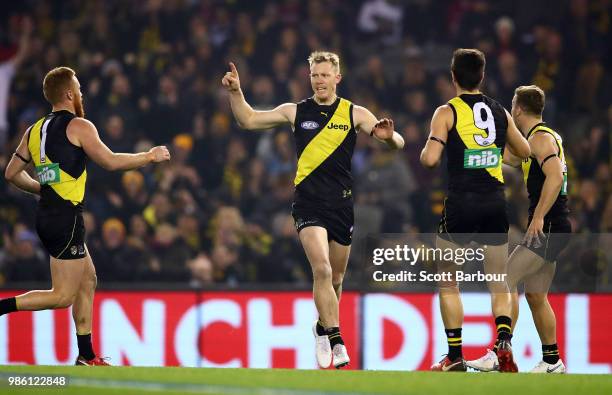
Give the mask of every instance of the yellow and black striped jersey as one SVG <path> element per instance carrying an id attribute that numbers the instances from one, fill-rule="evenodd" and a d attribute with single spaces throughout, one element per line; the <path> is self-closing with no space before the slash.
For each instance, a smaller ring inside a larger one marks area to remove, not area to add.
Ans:
<path id="1" fill-rule="evenodd" d="M 320 105 L 311 97 L 297 104 L 296 117 L 294 123 L 294 135 L 298 160 L 296 176 L 294 182 L 296 190 L 296 201 L 305 204 L 314 204 L 329 207 L 337 207 L 352 202 L 352 186 L 351 161 L 356 140 L 356 133 L 352 116 L 353 104 L 349 101 L 339 97 L 332 105 Z"/>
<path id="2" fill-rule="evenodd" d="M 534 126 L 527 134 L 527 140 L 535 133 L 540 132 L 548 133 L 555 139 L 558 149 L 557 155 L 561 162 L 564 179 L 559 195 L 546 215 L 546 217 L 564 215 L 569 213 L 567 202 L 567 193 L 568 189 L 567 174 L 567 166 L 562 143 L 564 142 L 559 134 L 542 122 Z M 529 210 L 529 214 L 533 215 L 540 198 L 542 188 L 546 177 L 542 170 L 541 165 L 536 158 L 530 157 L 522 161 L 522 167 L 524 179 L 527 189 L 530 202 Z"/>
<path id="3" fill-rule="evenodd" d="M 74 145 L 67 138 L 66 131 L 68 124 L 76 116 L 68 111 L 63 110 L 50 113 L 33 124 L 28 130 L 28 148 L 33 161 L 38 179 L 41 185 L 41 198 L 39 204 L 43 207 L 55 207 L 62 206 L 82 208 L 84 198 L 87 175 L 86 168 L 86 155 L 82 148 Z"/>
<path id="4" fill-rule="evenodd" d="M 463 193 L 469 192 L 484 193 L 497 191 L 503 188 L 504 182 L 502 171 L 502 156 L 505 148 L 508 123 L 506 113 L 502 105 L 490 98 L 480 94 L 464 94 L 452 99 L 448 103 L 454 114 L 454 121 L 453 126 L 449 132 L 446 150 L 449 181 L 449 191 Z"/>

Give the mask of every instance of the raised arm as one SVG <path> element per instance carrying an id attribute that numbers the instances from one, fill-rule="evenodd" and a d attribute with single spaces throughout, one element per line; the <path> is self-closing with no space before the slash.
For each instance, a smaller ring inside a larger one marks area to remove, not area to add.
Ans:
<path id="1" fill-rule="evenodd" d="M 14 57 L 10 60 L 13 64 L 16 69 L 21 65 L 28 55 L 30 48 L 31 37 L 31 33 L 33 29 L 33 25 L 32 20 L 28 17 L 24 17 L 21 23 L 21 34 L 19 42 L 18 50 Z"/>
<path id="2" fill-rule="evenodd" d="M 511 152 L 513 155 L 521 159 L 527 159 L 531 154 L 529 143 L 516 126 L 510 114 L 505 110 L 508 122 L 507 133 L 507 142 Z"/>
<path id="3" fill-rule="evenodd" d="M 139 168 L 151 163 L 156 163 L 166 161 L 170 159 L 170 154 L 165 146 L 159 146 L 151 148 L 148 152 L 134 153 L 115 153 L 108 148 L 101 140 L 95 126 L 89 121 L 83 118 L 74 118 L 68 125 L 66 133 L 68 138 L 74 145 L 82 147 L 88 157 L 102 167 L 108 170 L 129 170 Z"/>
<path id="4" fill-rule="evenodd" d="M 380 120 L 377 119 L 367 108 L 355 105 L 353 108 L 353 117 L 356 129 L 360 132 L 364 132 L 371 135 L 380 141 L 386 143 L 391 149 L 400 149 L 404 147 L 404 139 L 400 134 L 394 131 L 394 124 L 393 120 L 385 118 Z"/>
<path id="5" fill-rule="evenodd" d="M 448 138 L 448 132 L 452 127 L 454 120 L 454 115 L 452 110 L 448 105 L 444 105 L 437 108 L 431 120 L 430 133 L 425 145 L 420 156 L 420 161 L 423 166 L 429 168 L 434 168 L 439 164 Z"/>
<path id="6" fill-rule="evenodd" d="M 28 165 L 31 161 L 31 157 L 28 148 L 28 140 L 29 130 L 23 135 L 20 143 L 8 164 L 5 170 L 5 177 L 7 180 L 18 188 L 25 192 L 33 194 L 40 194 L 40 186 L 39 182 L 33 179 L 25 170 Z"/>
<path id="7" fill-rule="evenodd" d="M 254 130 L 269 129 L 284 124 L 289 123 L 293 125 L 296 113 L 297 105 L 293 103 L 286 103 L 268 111 L 256 111 L 247 103 L 240 87 L 240 82 L 239 75 L 234 63 L 229 62 L 230 70 L 222 79 L 222 85 L 228 90 L 231 108 L 235 118 L 239 126 L 244 129 Z"/>

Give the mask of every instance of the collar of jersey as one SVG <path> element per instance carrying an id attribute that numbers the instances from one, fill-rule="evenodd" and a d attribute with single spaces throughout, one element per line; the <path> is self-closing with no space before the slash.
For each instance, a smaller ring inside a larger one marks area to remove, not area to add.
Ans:
<path id="1" fill-rule="evenodd" d="M 546 125 L 546 123 L 544 122 L 540 122 L 532 127 L 527 134 L 527 138 L 529 138 L 531 134 L 532 134 L 534 130 L 540 126 Z"/>
<path id="2" fill-rule="evenodd" d="M 311 97 L 311 98 L 315 104 L 319 106 L 324 107 L 330 108 L 337 104 L 341 99 L 341 97 L 339 96 L 337 96 L 336 100 L 330 104 L 319 104 L 314 98 L 314 96 Z"/>

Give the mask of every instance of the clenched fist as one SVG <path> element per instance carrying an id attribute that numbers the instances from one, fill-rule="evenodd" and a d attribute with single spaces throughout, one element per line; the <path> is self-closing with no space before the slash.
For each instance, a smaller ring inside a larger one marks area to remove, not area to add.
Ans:
<path id="1" fill-rule="evenodd" d="M 150 156 L 153 163 L 157 163 L 161 162 L 168 161 L 170 160 L 171 156 L 166 146 L 158 146 L 151 148 L 149 151 Z"/>

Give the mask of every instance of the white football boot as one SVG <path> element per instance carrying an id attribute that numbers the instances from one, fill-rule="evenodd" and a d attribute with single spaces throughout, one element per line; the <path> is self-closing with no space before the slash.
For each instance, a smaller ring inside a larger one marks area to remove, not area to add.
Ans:
<path id="1" fill-rule="evenodd" d="M 491 372 L 499 370 L 499 366 L 498 359 L 496 353 L 489 349 L 488 348 L 485 355 L 478 359 L 469 361 L 466 361 L 466 365 L 471 368 L 483 372 Z"/>
<path id="2" fill-rule="evenodd" d="M 546 373 L 561 374 L 566 373 L 566 368 L 562 360 L 560 358 L 556 364 L 550 364 L 542 360 L 529 372 L 531 373 Z"/>
<path id="3" fill-rule="evenodd" d="M 333 348 L 333 364 L 336 369 L 339 369 L 349 364 L 350 360 L 345 345 L 341 344 L 336 344 Z"/>
<path id="4" fill-rule="evenodd" d="M 332 352 L 330 342 L 327 335 L 319 336 L 317 333 L 317 319 L 314 323 L 312 327 L 313 334 L 315 338 L 315 350 L 317 362 L 321 368 L 327 368 L 331 365 L 332 361 Z"/>

